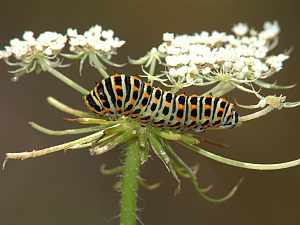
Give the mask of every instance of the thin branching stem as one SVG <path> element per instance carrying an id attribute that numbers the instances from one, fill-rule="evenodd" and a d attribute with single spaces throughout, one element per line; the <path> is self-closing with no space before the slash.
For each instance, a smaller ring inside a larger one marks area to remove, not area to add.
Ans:
<path id="1" fill-rule="evenodd" d="M 266 115 L 275 109 L 271 106 L 267 106 L 267 107 L 257 112 L 243 116 L 241 116 L 239 120 L 241 121 L 239 122 L 244 122 L 258 118 Z"/>
<path id="2" fill-rule="evenodd" d="M 300 165 L 300 159 L 282 163 L 268 164 L 259 164 L 244 162 L 236 160 L 234 160 L 224 157 L 214 154 L 194 145 L 184 144 L 184 146 L 193 151 L 206 157 L 222 163 L 225 164 L 241 168 L 256 170 L 277 170 L 294 167 Z"/>
<path id="3" fill-rule="evenodd" d="M 77 91 L 82 95 L 84 96 L 89 94 L 89 91 L 76 83 L 57 70 L 50 66 L 49 66 L 45 63 L 47 65 L 46 70 L 51 74 L 57 78 L 70 87 Z"/>
<path id="4" fill-rule="evenodd" d="M 52 106 L 56 108 L 61 111 L 74 116 L 81 117 L 88 117 L 95 116 L 95 114 L 93 114 L 89 113 L 74 109 L 64 104 L 53 97 L 51 97 L 51 96 L 47 98 L 48 103 Z"/>
<path id="5" fill-rule="evenodd" d="M 156 59 L 153 59 L 151 62 L 150 66 L 149 73 L 151 76 L 155 76 L 154 72 L 155 74 L 156 64 Z M 153 80 L 150 81 L 151 85 L 153 84 Z"/>
<path id="6" fill-rule="evenodd" d="M 233 85 L 229 82 L 222 82 L 222 81 L 213 88 L 201 95 L 212 95 L 218 97 L 220 97 L 230 92 L 235 89 L 235 86 Z"/>
<path id="7" fill-rule="evenodd" d="M 105 72 L 104 66 L 100 61 L 97 55 L 92 53 L 90 54 L 89 55 L 89 59 L 93 67 L 105 78 L 109 77 L 109 76 L 106 71 Z"/>
<path id="8" fill-rule="evenodd" d="M 6 153 L 6 158 L 3 164 L 3 169 L 5 165 L 5 164 L 9 159 L 22 160 L 39 157 L 56 152 L 64 150 L 74 149 L 81 148 L 81 144 L 86 145 L 84 144 L 90 143 L 102 137 L 104 133 L 102 130 L 91 135 L 72 141 L 66 143 L 51 147 L 39 150 L 34 150 L 29 152 L 11 153 Z"/>
<path id="9" fill-rule="evenodd" d="M 240 183 L 240 182 L 235 186 L 233 188 L 230 192 L 223 197 L 219 198 L 214 198 L 209 196 L 204 192 L 206 192 L 211 189 L 212 186 L 206 187 L 208 188 L 201 188 L 198 183 L 197 178 L 191 168 L 174 152 L 173 149 L 166 145 L 166 149 L 168 152 L 176 162 L 177 163 L 181 166 L 188 175 L 191 180 L 192 183 L 198 193 L 205 199 L 211 202 L 218 203 L 224 202 L 233 196 L 237 190 Z"/>
<path id="10" fill-rule="evenodd" d="M 59 136 L 64 135 L 72 135 L 79 134 L 88 133 L 101 130 L 106 127 L 97 126 L 82 128 L 73 129 L 61 130 L 52 130 L 44 127 L 34 122 L 29 122 L 29 125 L 36 130 L 42 133 L 49 135 Z"/>

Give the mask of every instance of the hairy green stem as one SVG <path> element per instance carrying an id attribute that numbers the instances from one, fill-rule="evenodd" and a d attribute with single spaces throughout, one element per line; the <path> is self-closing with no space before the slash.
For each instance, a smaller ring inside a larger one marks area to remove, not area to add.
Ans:
<path id="1" fill-rule="evenodd" d="M 140 162 L 139 153 L 140 155 L 140 147 L 138 141 L 130 142 L 127 148 L 123 174 L 121 189 L 121 203 L 120 201 L 121 206 L 120 223 L 122 225 L 136 225 L 136 221 L 137 217 L 136 215 L 137 203 L 138 177 Z"/>
<path id="2" fill-rule="evenodd" d="M 88 95 L 89 93 L 89 91 L 76 83 L 64 75 L 60 72 L 50 66 L 47 66 L 46 69 L 49 73 L 53 75 L 60 80 L 70 87 L 77 91 L 83 95 Z"/>

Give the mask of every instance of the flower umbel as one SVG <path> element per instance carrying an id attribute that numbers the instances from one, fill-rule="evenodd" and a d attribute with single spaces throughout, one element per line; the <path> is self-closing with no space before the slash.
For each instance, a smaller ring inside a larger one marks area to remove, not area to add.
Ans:
<path id="1" fill-rule="evenodd" d="M 62 54 L 66 57 L 70 59 L 80 59 L 80 75 L 82 72 L 82 68 L 85 61 L 87 59 L 89 60 L 89 64 L 98 70 L 99 72 L 104 78 L 109 76 L 106 72 L 106 68 L 103 63 L 117 67 L 123 66 L 125 64 L 118 64 L 114 63 L 110 60 L 112 56 L 117 54 L 117 49 L 121 47 L 125 44 L 125 41 L 121 40 L 117 37 L 114 37 L 114 30 L 102 30 L 102 26 L 96 25 L 91 27 L 86 31 L 82 34 L 78 34 L 77 29 L 68 28 L 67 34 L 69 38 L 69 49 L 72 54 Z"/>
<path id="2" fill-rule="evenodd" d="M 23 35 L 23 39 L 21 40 L 17 38 L 11 40 L 10 45 L 5 47 L 5 50 L 0 51 L 0 59 L 4 59 L 6 63 L 10 65 L 20 67 L 15 70 L 10 72 L 14 74 L 13 80 L 17 81 L 19 77 L 27 73 L 30 73 L 34 71 L 40 72 L 41 71 L 46 70 L 46 64 L 54 68 L 62 66 L 62 61 L 56 58 L 60 53 L 64 47 L 67 40 L 67 37 L 61 34 L 54 32 L 47 32 L 40 34 L 36 39 L 32 31 L 26 31 Z M 12 57 L 15 62 L 9 61 Z"/>
<path id="3" fill-rule="evenodd" d="M 254 84 L 264 88 L 268 88 L 283 89 L 292 87 L 292 85 L 286 86 L 273 85 L 262 81 L 282 69 L 283 63 L 290 57 L 288 52 L 275 55 L 269 55 L 270 51 L 275 48 L 278 43 L 278 36 L 280 29 L 278 23 L 276 22 L 266 22 L 260 32 L 253 29 L 249 30 L 249 25 L 242 23 L 238 23 L 232 28 L 233 34 L 228 34 L 224 32 L 214 31 L 210 33 L 205 31 L 191 35 L 176 35 L 172 33 L 165 33 L 163 36 L 163 42 L 158 47 L 159 62 L 166 70 L 161 72 L 165 75 L 166 80 L 158 80 L 164 85 L 171 88 L 175 92 L 182 88 L 194 85 L 197 86 L 203 86 L 215 84 L 221 84 L 210 91 L 214 95 L 223 95 L 230 91 L 236 87 L 243 90 L 251 90 L 250 84 Z M 148 62 L 145 57 L 135 61 L 135 64 L 148 64 L 155 59 L 148 56 Z M 223 85 L 226 84 L 226 89 Z"/>

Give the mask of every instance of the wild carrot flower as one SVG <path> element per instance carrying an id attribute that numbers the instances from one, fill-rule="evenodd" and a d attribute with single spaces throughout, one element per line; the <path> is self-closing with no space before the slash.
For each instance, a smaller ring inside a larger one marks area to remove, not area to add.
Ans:
<path id="1" fill-rule="evenodd" d="M 45 32 L 41 34 L 35 39 L 33 31 L 26 31 L 23 35 L 23 39 L 14 38 L 10 41 L 10 45 L 5 47 L 5 50 L 0 51 L 0 59 L 4 59 L 7 64 L 18 67 L 18 69 L 9 72 L 14 74 L 13 81 L 17 81 L 19 77 L 27 73 L 30 73 L 34 71 L 39 72 L 46 69 L 46 64 L 54 68 L 62 66 L 61 61 L 57 57 L 60 53 L 64 47 L 67 40 L 67 37 L 61 34 L 54 32 Z M 10 61 L 13 60 L 14 62 Z"/>
<path id="2" fill-rule="evenodd" d="M 192 85 L 199 86 L 203 86 L 215 84 L 220 84 L 215 89 L 211 90 L 213 95 L 222 95 L 235 88 L 252 93 L 252 85 L 257 85 L 264 88 L 283 89 L 292 87 L 295 85 L 281 86 L 263 81 L 283 68 L 283 64 L 289 57 L 289 52 L 282 53 L 277 55 L 269 55 L 270 51 L 275 48 L 278 42 L 278 35 L 280 30 L 277 21 L 265 23 L 262 31 L 250 30 L 247 24 L 239 23 L 232 28 L 233 34 L 228 34 L 224 32 L 214 31 L 210 33 L 205 31 L 191 35 L 176 35 L 172 33 L 165 33 L 163 36 L 163 41 L 156 50 L 152 49 L 148 55 L 136 61 L 130 61 L 135 64 L 149 65 L 153 60 L 159 62 L 163 69 L 159 74 L 157 78 L 161 83 L 175 91 Z"/>
<path id="3" fill-rule="evenodd" d="M 91 27 L 86 31 L 82 34 L 78 34 L 77 29 L 68 28 L 67 33 L 69 40 L 69 49 L 72 54 L 64 54 L 65 57 L 72 59 L 80 59 L 80 73 L 81 75 L 83 65 L 86 59 L 88 59 L 91 66 L 97 69 L 102 76 L 109 77 L 105 70 L 106 68 L 103 63 L 118 67 L 122 66 L 122 65 L 111 62 L 111 57 L 117 54 L 117 49 L 121 47 L 125 44 L 125 40 L 121 40 L 117 37 L 114 37 L 114 31 L 110 29 L 108 30 L 102 30 L 102 26 L 96 25 Z"/>
<path id="4" fill-rule="evenodd" d="M 254 85 L 271 89 L 286 89 L 294 86 L 281 86 L 263 81 L 282 68 L 283 62 L 289 58 L 288 54 L 269 55 L 269 51 L 275 47 L 278 41 L 278 34 L 280 30 L 277 22 L 266 22 L 261 32 L 249 28 L 248 25 L 240 23 L 234 26 L 232 30 L 235 34 L 227 34 L 223 32 L 214 31 L 210 33 L 204 31 L 198 34 L 190 35 L 176 35 L 172 33 L 163 33 L 163 42 L 157 48 L 153 48 L 144 56 L 137 60 L 129 59 L 130 63 L 143 66 L 144 76 L 153 86 L 154 82 L 161 83 L 175 93 L 185 87 L 210 85 L 213 87 L 206 93 L 216 96 L 222 96 L 236 88 L 256 96 L 260 102 L 253 105 L 237 105 L 250 109 L 257 109 L 256 112 L 241 116 L 238 125 L 263 116 L 277 109 L 290 108 L 299 106 L 300 102 L 287 102 L 285 96 L 278 96 L 274 95 L 264 96 L 254 89 Z M 219 198 L 212 197 L 208 194 L 212 186 L 202 187 L 197 180 L 197 167 L 191 167 L 182 160 L 171 146 L 170 142 L 175 142 L 189 150 L 201 155 L 225 164 L 242 168 L 261 170 L 274 170 L 292 167 L 300 164 L 300 160 L 274 164 L 256 164 L 229 159 L 212 153 L 200 147 L 197 134 L 179 131 L 167 127 L 163 128 L 154 127 L 150 124 L 144 124 L 125 115 L 103 116 L 95 113 L 76 110 L 52 97 L 48 97 L 48 104 L 72 116 L 68 121 L 78 123 L 78 128 L 58 131 L 46 128 L 33 122 L 29 123 L 33 128 L 47 135 L 63 135 L 86 134 L 86 136 L 55 146 L 43 149 L 17 153 L 7 153 L 5 162 L 10 159 L 24 159 L 33 158 L 60 151 L 79 149 L 88 149 L 92 155 L 99 155 L 109 151 L 123 144 L 127 145 L 124 165 L 111 169 L 102 168 L 103 174 L 110 174 L 123 173 L 121 184 L 117 185 L 122 191 L 121 202 L 121 224 L 135 224 L 136 216 L 136 192 L 139 184 L 149 189 L 157 188 L 158 184 L 148 185 L 139 174 L 140 167 L 147 162 L 151 154 L 155 154 L 163 163 L 165 167 L 177 182 L 178 186 L 176 193 L 180 191 L 181 178 L 186 178 L 190 180 L 198 193 L 205 199 L 215 202 L 221 202 L 231 197 L 237 189 L 238 183 L 226 196 Z M 89 104 L 97 108 L 102 107 L 99 100 L 101 96 L 91 93 L 54 68 L 62 66 L 60 55 L 71 59 L 80 59 L 80 69 L 86 59 L 104 78 L 109 76 L 103 63 L 109 64 L 113 66 L 121 66 L 109 60 L 125 42 L 115 37 L 112 30 L 104 30 L 97 25 L 82 34 L 78 34 L 77 29 L 68 29 L 67 34 L 70 53 L 61 53 L 67 41 L 66 36 L 60 34 L 46 32 L 35 39 L 32 32 L 25 32 L 23 39 L 11 41 L 11 45 L 0 52 L 0 58 L 4 59 L 9 65 L 19 66 L 21 70 L 16 72 L 28 73 L 41 70 L 47 71 L 85 97 L 90 96 L 99 101 L 98 106 L 93 100 Z M 14 57 L 17 62 L 12 64 L 8 59 Z M 117 93 L 117 87 L 111 84 L 111 89 Z M 206 130 L 222 129 L 214 127 Z"/>

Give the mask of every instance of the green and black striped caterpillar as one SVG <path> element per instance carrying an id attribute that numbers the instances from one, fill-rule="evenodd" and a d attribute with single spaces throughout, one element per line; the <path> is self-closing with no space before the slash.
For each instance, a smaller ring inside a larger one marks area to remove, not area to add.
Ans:
<path id="1" fill-rule="evenodd" d="M 191 129 L 195 131 L 202 131 L 210 127 L 236 127 L 239 117 L 237 112 L 233 108 L 234 105 L 222 98 L 210 96 L 187 96 L 183 94 L 175 94 L 167 91 L 163 91 L 157 87 L 153 87 L 150 83 L 145 83 L 136 76 L 114 75 L 99 82 L 90 93 L 84 97 L 84 101 L 90 110 L 101 115 L 105 115 L 116 118 L 119 115 L 127 116 L 139 120 L 142 126 L 151 125 L 155 127 L 165 127 L 177 129 Z"/>

